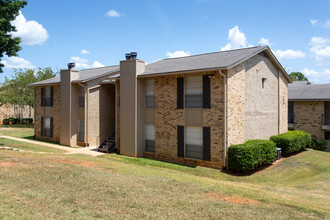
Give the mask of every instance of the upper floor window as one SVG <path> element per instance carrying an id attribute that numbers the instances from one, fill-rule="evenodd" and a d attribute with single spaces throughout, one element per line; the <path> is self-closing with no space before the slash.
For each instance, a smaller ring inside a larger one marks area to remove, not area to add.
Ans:
<path id="1" fill-rule="evenodd" d="M 185 107 L 188 108 L 203 108 L 203 80 L 202 75 L 197 75 L 199 76 L 190 76 L 186 77 L 186 84 L 185 89 L 186 87 L 185 96 Z"/>
<path id="2" fill-rule="evenodd" d="M 85 105 L 85 91 L 84 87 L 80 86 L 79 89 L 79 107 L 84 107 Z"/>
<path id="3" fill-rule="evenodd" d="M 145 82 L 145 107 L 148 108 L 154 108 L 155 106 L 155 80 L 153 79 L 147 79 Z"/>
<path id="4" fill-rule="evenodd" d="M 46 87 L 42 87 L 41 90 L 41 106 L 53 106 L 53 87 L 48 86 Z"/>

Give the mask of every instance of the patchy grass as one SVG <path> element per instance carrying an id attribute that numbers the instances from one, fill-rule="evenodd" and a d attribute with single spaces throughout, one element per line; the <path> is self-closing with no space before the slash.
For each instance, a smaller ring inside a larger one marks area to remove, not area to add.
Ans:
<path id="1" fill-rule="evenodd" d="M 15 128 L 5 127 L 1 127 L 0 130 L 0 134 L 3 135 L 9 136 L 22 138 L 29 139 L 34 139 L 34 129 L 32 128 Z"/>
<path id="2" fill-rule="evenodd" d="M 0 151 L 0 218 L 14 218 L 35 219 L 54 218 L 77 219 L 111 218 L 130 219 L 144 218 L 171 219 L 197 219 L 201 218 L 220 219 L 317 219 L 330 218 L 330 170 L 329 153 L 317 151 L 307 151 L 283 160 L 275 166 L 250 176 L 234 176 L 212 169 L 179 165 L 172 163 L 143 158 L 133 158 L 112 154 L 99 157 L 91 157 L 87 155 L 39 154 L 23 152 Z"/>
<path id="3" fill-rule="evenodd" d="M 27 151 L 40 152 L 47 152 L 58 153 L 62 153 L 66 151 L 50 147 L 43 146 L 41 145 L 37 145 L 19 141 L 4 138 L 0 138 L 0 146 L 10 147 L 18 149 Z"/>
<path id="4" fill-rule="evenodd" d="M 0 125 L 1 128 L 34 128 L 34 124 L 13 124 L 11 125 Z"/>

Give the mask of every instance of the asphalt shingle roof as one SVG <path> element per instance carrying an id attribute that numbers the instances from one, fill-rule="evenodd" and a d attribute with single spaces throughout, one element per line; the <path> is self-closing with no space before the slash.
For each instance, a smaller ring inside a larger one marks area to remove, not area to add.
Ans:
<path id="1" fill-rule="evenodd" d="M 146 71 L 143 75 L 150 75 L 170 73 L 175 72 L 183 72 L 195 70 L 213 69 L 222 68 L 230 68 L 259 53 L 265 50 L 268 46 L 259 46 L 257 47 L 252 47 L 241 49 L 202 54 L 200 55 L 195 55 L 177 58 L 173 58 L 160 60 L 146 65 Z"/>
<path id="2" fill-rule="evenodd" d="M 79 71 L 79 77 L 78 79 L 73 81 L 74 82 L 84 82 L 100 77 L 113 73 L 114 73 L 119 71 L 119 65 L 115 66 L 112 66 L 96 68 L 88 69 L 84 69 Z M 36 86 L 40 85 L 59 84 L 60 82 L 60 76 L 31 84 L 29 85 L 31 86 Z"/>
<path id="3" fill-rule="evenodd" d="M 311 101 L 326 100 L 330 100 L 330 84 L 320 84 L 300 85 L 298 86 L 299 83 L 292 83 L 288 85 L 288 97 L 289 101 Z M 300 83 L 300 84 L 304 84 L 302 83 Z"/>

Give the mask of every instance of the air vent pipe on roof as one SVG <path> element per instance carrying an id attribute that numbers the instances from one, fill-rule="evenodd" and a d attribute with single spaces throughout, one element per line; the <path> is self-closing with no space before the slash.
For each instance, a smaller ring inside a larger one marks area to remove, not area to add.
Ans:
<path id="1" fill-rule="evenodd" d="M 74 68 L 75 67 L 75 63 L 68 63 L 67 65 L 69 70 Z"/>
<path id="2" fill-rule="evenodd" d="M 132 53 L 127 53 L 125 54 L 126 60 L 129 60 L 136 59 L 137 55 L 137 52 L 130 52 Z"/>

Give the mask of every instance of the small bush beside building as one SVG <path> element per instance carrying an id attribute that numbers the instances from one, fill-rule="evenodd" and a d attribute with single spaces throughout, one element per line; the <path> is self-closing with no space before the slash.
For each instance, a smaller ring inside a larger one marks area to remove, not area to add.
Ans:
<path id="1" fill-rule="evenodd" d="M 276 145 L 274 142 L 267 140 L 261 140 L 258 139 L 254 140 L 250 140 L 243 144 L 235 145 L 230 146 L 228 150 L 228 165 L 230 170 L 239 171 L 246 171 L 255 169 L 259 166 L 271 163 L 276 160 L 277 153 L 276 149 Z"/>
<path id="2" fill-rule="evenodd" d="M 282 149 L 282 154 L 285 155 L 289 155 L 293 153 L 298 152 L 304 149 L 312 146 L 312 139 L 310 134 L 306 132 L 302 131 L 294 130 L 296 131 L 291 131 L 277 135 L 271 136 L 270 140 L 274 142 L 275 143 L 277 147 Z"/>

